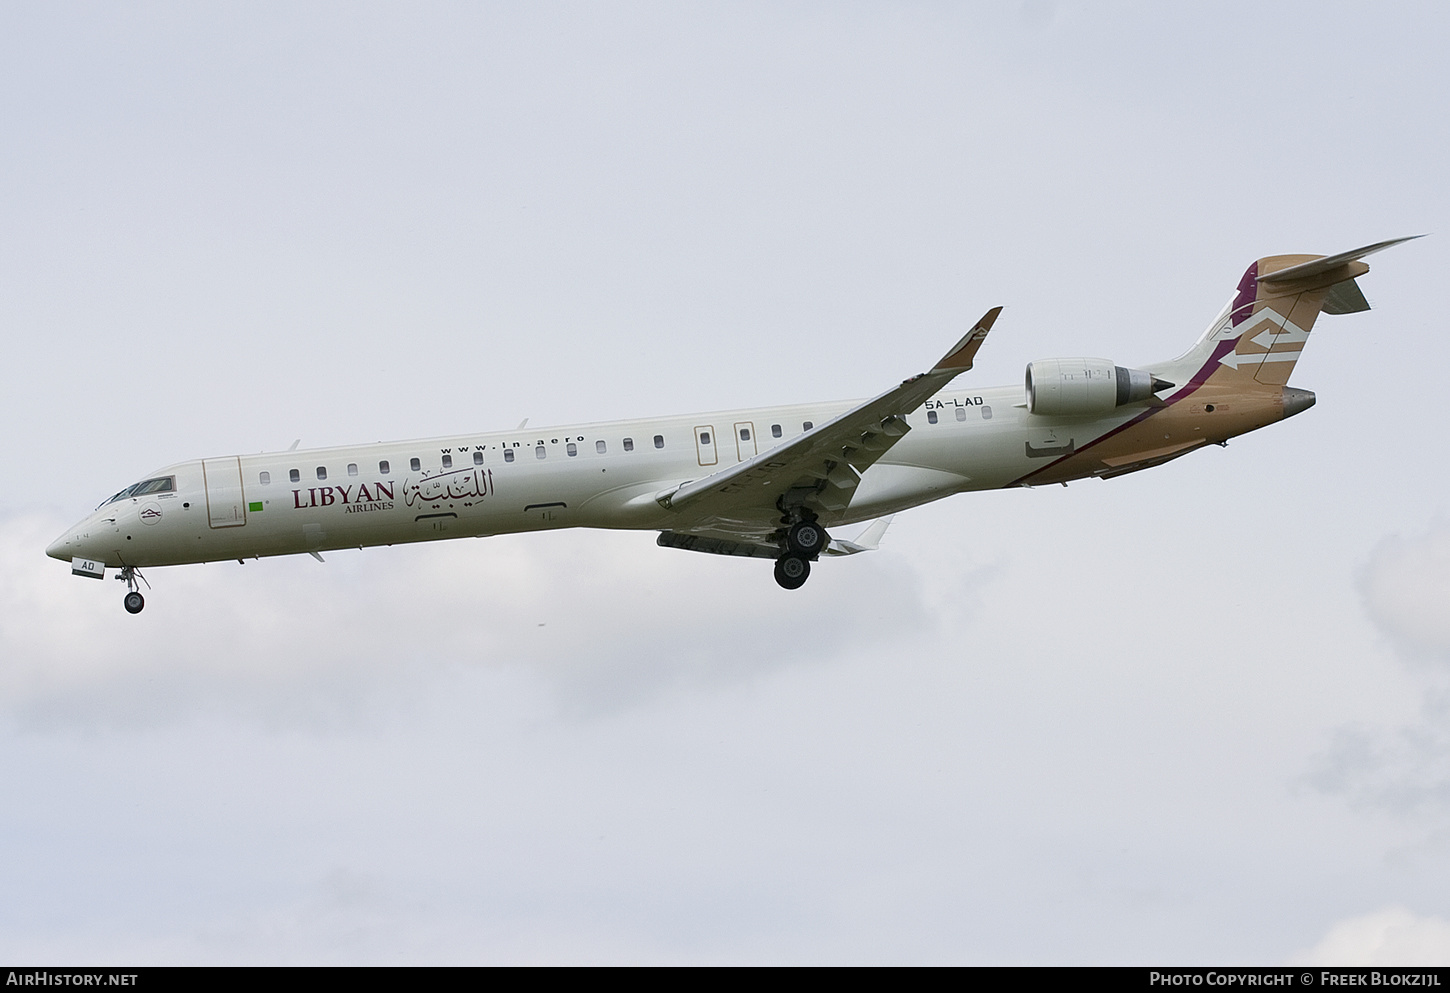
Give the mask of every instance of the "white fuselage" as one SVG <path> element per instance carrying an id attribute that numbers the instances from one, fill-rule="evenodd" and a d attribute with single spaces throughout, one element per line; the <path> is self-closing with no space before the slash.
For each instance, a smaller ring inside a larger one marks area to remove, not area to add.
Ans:
<path id="1" fill-rule="evenodd" d="M 103 505 L 60 537 L 47 551 L 55 558 L 88 558 L 108 567 L 169 565 L 569 527 L 663 530 L 699 523 L 688 514 L 667 509 L 656 498 L 662 491 L 753 457 L 853 407 L 850 401 L 719 412 L 681 417 L 459 435 L 415 441 L 235 456 L 178 463 L 152 475 L 175 478 L 172 490 L 121 498 Z M 906 418 L 913 429 L 865 473 L 846 510 L 821 516 L 826 527 L 867 520 L 957 493 L 1013 485 L 1058 455 L 1122 425 L 1140 411 L 1125 408 L 1105 417 L 1044 417 L 1026 412 L 1020 387 L 943 392 Z"/>

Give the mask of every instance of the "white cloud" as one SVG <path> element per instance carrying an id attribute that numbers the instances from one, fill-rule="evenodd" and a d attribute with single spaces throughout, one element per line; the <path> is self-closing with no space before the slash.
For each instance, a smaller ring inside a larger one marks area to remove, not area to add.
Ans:
<path id="1" fill-rule="evenodd" d="M 1360 577 L 1360 586 L 1366 608 L 1373 620 L 1408 655 L 1418 658 L 1450 659 L 1450 527 L 1440 522 L 1423 533 L 1404 537 L 1395 535 L 1380 543 Z"/>
<path id="2" fill-rule="evenodd" d="M 1422 966 L 1443 967 L 1450 959 L 1450 921 L 1438 917 L 1418 915 L 1403 907 L 1393 905 L 1362 916 L 1340 921 L 1331 926 L 1319 942 L 1291 957 L 1290 964 L 1314 966 Z"/>
<path id="3" fill-rule="evenodd" d="M 0 521 L 0 594 L 13 607 L 0 618 L 0 709 L 26 722 L 143 725 L 189 717 L 200 708 L 254 716 L 271 723 L 346 718 L 360 697 L 404 698 L 439 674 L 460 667 L 523 667 L 552 687 L 561 706 L 578 713 L 623 708 L 672 688 L 731 683 L 830 656 L 844 645 L 868 646 L 889 639 L 906 644 L 935 628 L 909 566 L 902 559 L 828 561 L 794 597 L 775 586 L 768 562 L 720 558 L 655 547 L 651 533 L 560 532 L 418 546 L 327 553 L 325 565 L 303 557 L 151 570 L 147 609 L 134 618 L 120 609 L 121 584 L 73 578 L 63 564 L 43 557 L 43 548 L 63 524 L 34 516 Z"/>
<path id="4" fill-rule="evenodd" d="M 1334 730 L 1328 748 L 1317 756 L 1305 781 L 1322 792 L 1344 796 L 1357 806 L 1378 808 L 1405 815 L 1450 807 L 1450 698 L 1433 693 L 1427 694 L 1419 719 L 1397 728 L 1353 724 Z"/>
<path id="5" fill-rule="evenodd" d="M 1431 677 L 1411 691 L 1422 695 L 1417 717 L 1399 724 L 1360 722 L 1344 725 L 1333 731 L 1327 748 L 1316 757 L 1306 782 L 1325 793 L 1342 795 L 1356 805 L 1406 814 L 1450 807 L 1450 691 L 1435 680 L 1444 673 L 1438 664 L 1450 658 L 1450 527 L 1440 524 L 1408 537 L 1396 535 L 1380 540 L 1357 579 L 1365 610 L 1402 658 L 1424 664 L 1417 675 Z"/>

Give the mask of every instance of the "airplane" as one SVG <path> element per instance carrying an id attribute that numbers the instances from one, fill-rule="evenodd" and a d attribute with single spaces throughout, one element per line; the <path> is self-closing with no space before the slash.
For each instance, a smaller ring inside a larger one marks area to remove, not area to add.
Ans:
<path id="1" fill-rule="evenodd" d="M 1402 237 L 1331 256 L 1282 255 L 1260 258 L 1246 269 L 1229 303 L 1190 349 L 1177 359 L 1130 369 L 1101 358 L 1049 358 L 1028 363 L 1023 385 L 949 391 L 950 382 L 969 368 L 1002 309 L 994 306 L 931 368 L 864 402 L 829 402 L 537 429 L 462 434 L 423 440 L 207 458 L 172 464 L 121 490 L 50 544 L 47 555 L 71 563 L 73 575 L 103 580 L 109 568 L 127 585 L 123 608 L 134 615 L 144 609 L 141 568 L 306 553 L 409 542 L 579 527 L 656 531 L 659 546 L 699 552 L 774 560 L 775 581 L 789 591 L 803 586 L 818 558 L 875 550 L 892 515 L 960 492 L 1111 478 L 1147 469 L 1300 413 L 1315 403 L 1315 393 L 1285 385 L 1320 313 L 1347 314 L 1370 309 L 1356 281 L 1370 270 L 1363 257 L 1412 239 Z M 831 537 L 831 529 L 872 520 L 854 541 Z"/>

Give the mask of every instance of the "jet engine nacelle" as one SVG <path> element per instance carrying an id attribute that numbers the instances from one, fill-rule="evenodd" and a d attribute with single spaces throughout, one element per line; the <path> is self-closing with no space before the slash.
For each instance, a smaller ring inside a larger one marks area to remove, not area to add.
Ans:
<path id="1" fill-rule="evenodd" d="M 1110 360 L 1093 358 L 1040 359 L 1026 366 L 1026 388 L 1028 409 L 1032 414 L 1053 415 L 1087 415 L 1107 413 L 1122 405 L 1149 399 L 1156 391 L 1174 386 L 1144 371 L 1117 366 Z"/>

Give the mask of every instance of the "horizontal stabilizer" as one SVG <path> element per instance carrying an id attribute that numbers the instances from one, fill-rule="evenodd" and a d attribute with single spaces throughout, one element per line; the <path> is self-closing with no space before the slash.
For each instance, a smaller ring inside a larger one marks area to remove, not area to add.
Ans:
<path id="1" fill-rule="evenodd" d="M 1269 283 L 1309 278 L 1325 274 L 1346 263 L 1359 260 L 1366 256 L 1408 241 L 1425 236 L 1420 235 L 1389 240 L 1335 255 L 1309 261 L 1257 277 L 1260 283 Z"/>
<path id="2" fill-rule="evenodd" d="M 877 550 L 881 539 L 894 517 L 894 515 L 875 520 L 854 540 L 832 539 L 824 550 L 824 554 L 834 556 L 848 555 Z"/>

